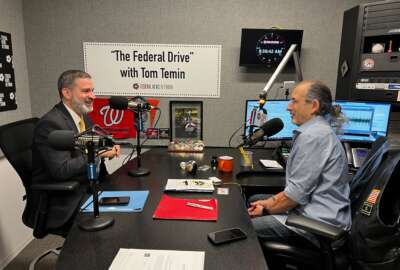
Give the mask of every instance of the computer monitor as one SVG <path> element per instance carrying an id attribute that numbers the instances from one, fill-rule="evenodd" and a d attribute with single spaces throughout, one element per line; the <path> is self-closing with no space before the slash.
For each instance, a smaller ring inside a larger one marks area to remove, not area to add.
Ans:
<path id="1" fill-rule="evenodd" d="M 387 136 L 391 105 L 387 103 L 369 102 L 341 101 L 339 100 L 333 103 L 340 105 L 343 113 L 346 117 L 348 121 L 343 125 L 339 134 L 340 141 L 349 142 L 354 142 L 369 143 L 374 142 L 377 136 Z M 292 123 L 291 117 L 287 109 L 289 100 L 267 100 L 262 110 L 259 109 L 259 100 L 246 100 L 245 121 L 246 123 L 244 135 L 247 136 L 252 132 L 256 131 L 263 124 L 270 119 L 275 118 L 280 118 L 284 124 L 284 128 L 277 134 L 268 138 L 268 140 L 291 140 L 293 136 L 293 131 L 297 126 Z"/>
<path id="2" fill-rule="evenodd" d="M 293 130 L 297 127 L 292 122 L 290 114 L 287 110 L 288 103 L 291 101 L 287 100 L 267 100 L 265 104 L 261 110 L 259 107 L 259 100 L 246 100 L 245 121 L 246 122 L 244 135 L 247 136 L 252 132 L 256 131 L 261 126 L 267 121 L 273 118 L 279 118 L 283 121 L 284 125 L 283 129 L 278 133 L 273 136 L 269 137 L 268 140 L 291 140 L 293 136 Z M 268 138 L 264 138 L 265 140 Z"/>
<path id="3" fill-rule="evenodd" d="M 348 122 L 343 125 L 339 137 L 342 141 L 355 142 L 360 142 L 369 143 L 374 142 L 377 136 L 387 136 L 390 112 L 390 104 L 385 103 L 369 102 L 336 101 L 334 102 L 341 106 L 342 113 L 346 116 Z"/>

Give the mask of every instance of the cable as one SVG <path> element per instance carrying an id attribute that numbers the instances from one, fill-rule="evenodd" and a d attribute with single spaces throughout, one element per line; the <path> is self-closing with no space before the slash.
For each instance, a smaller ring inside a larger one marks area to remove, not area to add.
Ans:
<path id="1" fill-rule="evenodd" d="M 159 108 L 155 108 L 155 111 L 156 109 L 159 113 L 156 121 L 153 127 L 154 128 L 156 128 L 158 123 L 160 119 L 161 113 L 161 109 Z M 142 147 L 144 144 L 148 139 L 147 137 L 146 137 L 141 144 Z"/>
<path id="2" fill-rule="evenodd" d="M 248 120 L 244 123 L 237 129 L 235 130 L 231 136 L 230 136 L 228 144 L 230 148 L 231 146 L 231 142 L 233 138 L 236 134 L 241 128 L 246 126 L 247 122 L 251 121 L 250 120 L 250 119 Z"/>
<path id="3" fill-rule="evenodd" d="M 133 144 L 129 143 L 130 144 L 126 144 L 124 145 L 129 145 L 131 148 L 131 152 L 123 159 L 122 164 L 123 165 L 130 161 L 135 151 L 135 148 Z"/>
<path id="4" fill-rule="evenodd" d="M 241 195 L 243 195 L 243 191 L 241 185 L 239 183 L 233 182 L 228 182 L 224 183 L 221 184 L 225 185 L 234 185 L 238 187 L 240 191 Z"/>
<path id="5" fill-rule="evenodd" d="M 93 205 L 93 199 L 83 208 L 79 210 L 81 211 L 79 212 L 82 212 L 88 208 L 92 203 Z M 98 196 L 100 196 L 103 192 L 103 190 L 102 190 L 98 192 Z M 92 193 L 92 198 L 93 198 L 93 194 Z"/>
<path id="6" fill-rule="evenodd" d="M 132 149 L 130 153 L 130 154 L 127 155 L 122 162 L 122 165 L 124 165 L 131 160 L 133 155 L 135 151 L 135 149 L 133 146 Z"/>
<path id="7" fill-rule="evenodd" d="M 228 185 L 233 185 L 238 187 L 243 200 L 246 206 L 247 207 L 248 207 L 247 202 L 246 194 L 243 191 L 242 187 L 239 183 L 235 182 L 226 182 L 228 183 L 223 183 L 221 184 Z"/>

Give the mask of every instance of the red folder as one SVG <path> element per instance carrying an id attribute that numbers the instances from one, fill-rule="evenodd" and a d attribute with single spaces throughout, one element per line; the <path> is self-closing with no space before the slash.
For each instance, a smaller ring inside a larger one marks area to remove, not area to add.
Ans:
<path id="1" fill-rule="evenodd" d="M 217 201 L 216 199 L 186 199 L 171 197 L 164 194 L 161 199 L 159 204 L 153 215 L 153 219 L 163 219 L 186 220 L 197 220 L 212 221 L 216 221 L 218 216 Z M 196 205 L 205 206 L 202 208 L 190 206 L 189 207 L 188 203 L 192 205 Z"/>

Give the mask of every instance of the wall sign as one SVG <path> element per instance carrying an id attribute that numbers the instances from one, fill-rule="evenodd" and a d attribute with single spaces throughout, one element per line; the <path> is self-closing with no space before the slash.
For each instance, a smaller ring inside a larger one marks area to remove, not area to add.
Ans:
<path id="1" fill-rule="evenodd" d="M 193 45 L 171 44 L 147 44 L 125 43 L 105 43 L 83 42 L 85 70 L 93 77 L 95 85 L 95 94 L 99 95 L 150 96 L 173 97 L 197 97 L 216 98 L 220 97 L 221 45 Z"/>
<path id="2" fill-rule="evenodd" d="M 16 93 L 14 72 L 13 63 L 13 57 L 11 41 L 11 34 L 2 32 L 0 32 L 0 111 L 13 110 L 17 109 L 16 100 Z"/>
<path id="3" fill-rule="evenodd" d="M 94 124 L 98 125 L 108 132 L 112 134 L 114 139 L 136 138 L 136 129 L 134 125 L 134 113 L 129 110 L 115 110 L 110 108 L 109 103 L 109 99 L 105 98 L 95 98 L 93 106 L 93 111 L 89 113 L 89 117 L 90 117 Z M 152 111 L 143 114 L 143 125 L 140 129 L 145 133 L 148 128 L 154 127 L 155 122 L 156 110 L 150 110 Z M 155 99 L 146 99 L 150 104 L 156 107 L 159 105 L 159 100 Z"/>

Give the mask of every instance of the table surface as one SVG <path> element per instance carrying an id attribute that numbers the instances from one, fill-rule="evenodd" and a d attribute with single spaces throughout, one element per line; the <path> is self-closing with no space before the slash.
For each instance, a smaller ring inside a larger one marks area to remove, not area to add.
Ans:
<path id="1" fill-rule="evenodd" d="M 204 153 L 168 153 L 166 148 L 154 148 L 142 155 L 142 166 L 151 170 L 150 175 L 139 177 L 128 177 L 128 171 L 136 168 L 136 160 L 132 160 L 109 176 L 101 184 L 101 190 L 150 190 L 143 213 L 104 213 L 116 219 L 114 225 L 104 230 L 96 232 L 85 232 L 80 230 L 75 222 L 65 241 L 64 246 L 57 262 L 57 269 L 108 269 L 120 248 L 158 249 L 175 250 L 205 251 L 205 264 L 204 269 L 268 269 L 261 248 L 247 212 L 238 183 L 247 186 L 269 185 L 276 186 L 282 186 L 284 180 L 282 175 L 261 176 L 257 174 L 261 169 L 256 163 L 256 177 L 252 179 L 246 175 L 236 180 L 236 175 L 242 170 L 239 165 L 240 155 L 238 149 L 224 148 L 206 148 Z M 234 171 L 230 173 L 222 173 L 210 170 L 197 172 L 196 178 L 207 178 L 211 176 L 218 176 L 223 182 L 222 187 L 229 187 L 229 195 L 189 193 L 169 193 L 169 195 L 185 198 L 216 198 L 218 202 L 218 218 L 217 222 L 201 221 L 155 220 L 152 216 L 159 202 L 168 178 L 191 178 L 178 167 L 181 161 L 195 160 L 199 166 L 210 163 L 212 156 L 229 155 L 234 157 Z M 247 239 L 218 246 L 212 245 L 207 238 L 207 233 L 231 227 L 238 227 L 247 233 Z M 255 160 L 264 155 L 262 151 L 256 151 Z M 82 216 L 87 214 L 79 213 L 77 220 Z"/>

